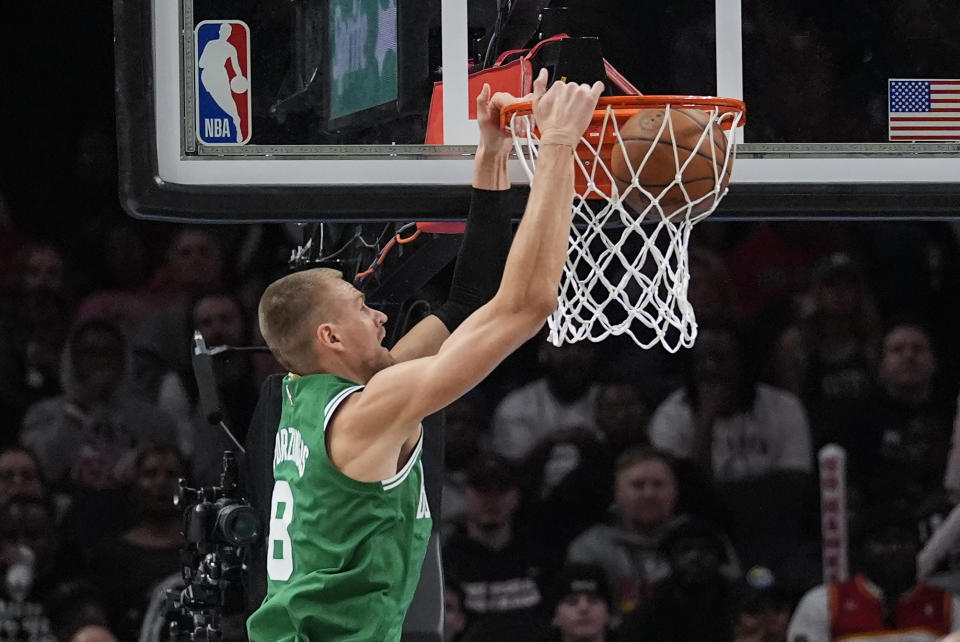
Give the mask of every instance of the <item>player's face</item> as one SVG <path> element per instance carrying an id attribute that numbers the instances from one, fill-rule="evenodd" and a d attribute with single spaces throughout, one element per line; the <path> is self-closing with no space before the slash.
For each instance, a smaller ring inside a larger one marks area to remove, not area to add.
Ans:
<path id="1" fill-rule="evenodd" d="M 333 324 L 339 340 L 352 361 L 367 380 L 381 370 L 396 363 L 389 352 L 382 344 L 385 337 L 385 326 L 387 315 L 366 305 L 365 296 L 345 281 L 341 283 L 336 294 L 339 303 L 337 317 Z"/>
<path id="2" fill-rule="evenodd" d="M 600 597 L 590 593 L 575 593 L 561 600 L 556 608 L 553 621 L 553 625 L 563 633 L 566 639 L 581 640 L 590 640 L 597 639 L 606 628 L 609 623 L 610 617 L 608 606 Z"/>
<path id="3" fill-rule="evenodd" d="M 619 473 L 616 480 L 616 503 L 625 522 L 647 526 L 655 526 L 665 522 L 673 513 L 677 497 L 677 489 L 673 474 L 665 463 L 656 459 L 639 462 Z"/>

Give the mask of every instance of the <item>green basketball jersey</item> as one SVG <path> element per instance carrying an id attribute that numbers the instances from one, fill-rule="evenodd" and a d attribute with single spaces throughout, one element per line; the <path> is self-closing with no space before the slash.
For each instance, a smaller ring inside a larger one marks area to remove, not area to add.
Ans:
<path id="1" fill-rule="evenodd" d="M 399 641 L 404 617 L 417 585 L 432 523 L 424 489 L 421 461 L 422 435 L 406 464 L 394 477 L 378 482 L 360 482 L 345 475 L 329 461 L 323 433 L 340 403 L 363 386 L 333 375 L 287 376 L 282 383 L 283 410 L 275 444 L 274 479 L 267 548 L 268 592 L 263 604 L 246 622 L 251 642 Z"/>

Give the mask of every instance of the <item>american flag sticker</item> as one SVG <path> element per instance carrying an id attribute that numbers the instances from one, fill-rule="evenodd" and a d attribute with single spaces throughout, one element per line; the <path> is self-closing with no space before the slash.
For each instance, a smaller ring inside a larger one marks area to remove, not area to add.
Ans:
<path id="1" fill-rule="evenodd" d="M 952 141 L 960 140 L 960 80 L 940 79 L 888 79 L 889 103 L 889 141 Z"/>

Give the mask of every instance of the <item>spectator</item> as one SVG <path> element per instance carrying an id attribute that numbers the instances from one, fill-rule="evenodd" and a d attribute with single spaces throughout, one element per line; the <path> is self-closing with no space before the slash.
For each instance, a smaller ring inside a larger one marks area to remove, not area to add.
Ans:
<path id="1" fill-rule="evenodd" d="M 24 448 L 14 446 L 0 452 L 0 508 L 13 497 L 19 495 L 33 497 L 39 499 L 44 497 L 46 492 L 45 485 L 43 481 L 38 460 L 32 452 Z"/>
<path id="2" fill-rule="evenodd" d="M 15 496 L 0 508 L 0 576 L 5 580 L 0 587 L 0 630 L 6 639 L 33 642 L 55 642 L 49 618 L 50 613 L 43 602 L 59 580 L 57 537 L 54 508 L 47 500 L 24 496 Z"/>
<path id="3" fill-rule="evenodd" d="M 180 568 L 182 515 L 173 502 L 178 480 L 185 472 L 184 462 L 178 450 L 172 445 L 156 445 L 144 448 L 137 456 L 133 489 L 134 503 L 138 518 L 133 527 L 118 537 L 102 541 L 91 556 L 89 575 L 95 579 L 104 602 L 107 606 L 111 625 L 121 640 L 136 640 L 154 585 Z"/>
<path id="4" fill-rule="evenodd" d="M 596 346 L 600 353 L 598 374 L 600 379 L 628 382 L 642 390 L 642 397 L 647 406 L 643 424 L 648 418 L 649 412 L 671 392 L 683 383 L 680 356 L 658 349 L 648 350 L 640 349 L 626 334 L 618 337 L 611 336 Z M 724 323 L 734 322 L 741 316 L 737 297 L 731 276 L 720 256 L 702 246 L 691 245 L 689 252 L 689 268 L 690 276 L 687 293 L 687 299 L 699 324 Z"/>
<path id="5" fill-rule="evenodd" d="M 930 337 L 922 326 L 915 323 L 904 322 L 895 324 L 883 336 L 881 356 L 878 373 L 878 384 L 889 400 L 905 405 L 909 409 L 917 408 L 933 400 L 933 386 L 937 363 Z"/>
<path id="6" fill-rule="evenodd" d="M 522 539 L 517 530 L 515 517 L 520 505 L 521 498 L 516 471 L 509 461 L 495 454 L 478 458 L 469 469 L 464 494 L 465 520 L 450 537 L 443 550 L 444 571 L 460 582 L 465 594 L 464 608 L 476 625 L 496 618 L 498 629 L 505 621 L 514 633 L 514 639 L 523 639 L 537 623 L 535 615 L 541 601 L 541 590 L 538 584 L 543 570 L 537 566 L 535 549 Z"/>
<path id="7" fill-rule="evenodd" d="M 871 486 L 872 495 L 866 498 L 868 503 L 890 505 L 892 497 L 917 520 L 921 546 L 925 545 L 932 534 L 946 518 L 954 507 L 941 483 L 943 478 L 949 441 L 949 435 L 942 426 L 932 422 L 916 421 L 908 424 L 902 432 L 900 446 L 884 461 L 884 472 Z M 959 559 L 953 559 L 950 564 L 956 569 Z"/>
<path id="8" fill-rule="evenodd" d="M 660 551 L 670 564 L 671 574 L 655 587 L 650 599 L 627 617 L 620 631 L 625 639 L 649 642 L 729 642 L 732 638 L 732 618 L 730 583 L 723 575 L 721 569 L 726 560 L 726 546 L 719 532 L 704 522 L 690 518 L 675 522 L 660 543 Z"/>
<path id="9" fill-rule="evenodd" d="M 543 341 L 537 356 L 543 369 L 543 377 L 507 395 L 494 411 L 492 447 L 495 451 L 515 461 L 521 460 L 544 438 L 553 433 L 565 429 L 582 429 L 596 434 L 595 413 L 597 388 L 593 380 L 594 351 L 589 341 L 555 347 Z M 565 467 L 560 463 L 558 469 Z"/>
<path id="10" fill-rule="evenodd" d="M 25 246 L 15 259 L 14 271 L 0 296 L 0 412 L 13 426 L 18 426 L 30 404 L 60 392 L 59 359 L 67 333 L 71 306 L 64 288 L 64 264 L 62 254 L 51 244 L 33 243 Z M 16 438 L 12 430 L 0 435 L 0 448 Z"/>
<path id="11" fill-rule="evenodd" d="M 196 485 L 211 485 L 217 483 L 223 450 L 237 448 L 219 426 L 210 425 L 200 404 L 200 396 L 190 357 L 193 349 L 193 330 L 199 331 L 208 347 L 223 346 L 238 347 L 250 344 L 247 319 L 240 301 L 231 293 L 219 291 L 199 295 L 192 301 L 189 325 L 190 331 L 182 336 L 181 350 L 185 355 L 182 369 L 168 372 L 162 377 L 158 394 L 158 406 L 178 421 L 178 446 L 192 462 L 191 479 Z M 219 354 L 214 359 L 215 384 L 224 416 L 223 421 L 238 441 L 243 443 L 257 398 L 259 382 L 255 380 L 255 370 L 250 352 Z"/>
<path id="12" fill-rule="evenodd" d="M 123 330 L 128 339 L 132 339 L 143 321 L 154 309 L 152 298 L 146 287 L 148 265 L 146 244 L 137 227 L 130 223 L 111 226 L 104 234 L 97 258 L 101 263 L 92 292 L 83 299 L 77 309 L 76 320 L 102 319 L 112 322 Z"/>
<path id="13" fill-rule="evenodd" d="M 607 580 L 601 568 L 596 566 L 572 564 L 562 569 L 556 581 L 551 602 L 552 611 L 551 634 L 546 640 L 561 642 L 609 642 L 615 639 L 610 628 L 611 622 L 611 604 Z"/>
<path id="14" fill-rule="evenodd" d="M 617 455 L 637 445 L 647 445 L 646 422 L 649 415 L 648 408 L 638 386 L 631 383 L 610 382 L 598 385 L 595 419 L 600 435 L 581 429 L 568 429 L 555 432 L 541 440 L 524 461 L 526 495 L 530 500 L 531 522 L 542 526 L 536 537 L 551 566 L 558 567 L 562 564 L 571 541 L 590 526 L 604 519 L 613 499 L 611 481 Z M 557 471 L 557 462 L 565 465 Z"/>
<path id="15" fill-rule="evenodd" d="M 43 291 L 60 291 L 64 289 L 65 282 L 64 275 L 65 269 L 63 256 L 59 249 L 49 243 L 42 242 L 27 245 L 15 260 L 14 274 L 11 280 L 13 289 L 28 293 Z"/>
<path id="16" fill-rule="evenodd" d="M 765 565 L 780 573 L 788 563 L 796 567 L 802 577 L 815 563 L 810 554 L 815 551 L 804 543 L 815 540 L 815 508 L 810 498 L 813 455 L 805 410 L 793 394 L 756 381 L 743 359 L 747 351 L 741 333 L 731 325 L 701 327 L 697 341 L 689 354 L 685 388 L 673 392 L 655 411 L 650 424 L 651 442 L 710 476 L 725 514 L 717 521 L 726 525 L 734 540 L 740 560 L 747 565 Z M 795 563 L 793 559 L 804 550 L 803 562 Z M 766 507 L 762 512 L 755 509 L 758 505 Z"/>
<path id="17" fill-rule="evenodd" d="M 143 320 L 132 342 L 132 372 L 138 389 L 149 401 L 157 398 L 163 376 L 170 371 L 179 372 L 189 368 L 189 353 L 184 346 L 184 337 L 191 337 L 194 328 L 190 327 L 191 302 L 201 294 L 221 290 L 224 286 L 224 262 L 222 249 L 216 236 L 204 228 L 192 226 L 181 226 L 175 231 L 168 245 L 165 263 L 158 269 L 151 282 L 149 290 L 157 306 L 156 312 Z"/>
<path id="18" fill-rule="evenodd" d="M 488 438 L 489 418 L 480 392 L 472 391 L 454 402 L 444 409 L 444 483 L 441 497 L 442 533 L 445 540 L 456 524 L 462 522 L 465 513 L 464 496 L 467 472 L 470 465 L 487 450 L 486 442 Z"/>
<path id="19" fill-rule="evenodd" d="M 906 412 L 911 415 L 937 401 L 934 396 L 934 380 L 937 370 L 937 360 L 929 333 L 920 325 L 915 323 L 903 322 L 895 325 L 888 330 L 884 336 L 878 374 L 878 384 L 889 401 L 901 405 Z"/>
<path id="20" fill-rule="evenodd" d="M 793 601 L 785 590 L 778 585 L 771 571 L 763 567 L 752 567 L 737 586 L 733 623 L 734 627 L 733 642 L 787 642 L 787 629 L 793 609 Z"/>
<path id="21" fill-rule="evenodd" d="M 37 454 L 47 481 L 56 486 L 70 484 L 96 489 L 117 488 L 128 481 L 136 449 L 146 443 L 173 440 L 174 430 L 171 420 L 155 407 L 131 396 L 126 385 L 126 345 L 122 332 L 114 325 L 101 321 L 91 321 L 75 327 L 64 355 L 63 380 L 65 394 L 39 402 L 29 408 L 24 421 L 21 442 Z"/>
<path id="22" fill-rule="evenodd" d="M 685 388 L 675 391 L 654 412 L 650 426 L 650 438 L 653 445 L 681 458 L 692 460 L 718 482 L 758 477 L 774 471 L 794 471 L 806 474 L 812 470 L 810 434 L 803 406 L 793 394 L 755 381 L 744 362 L 745 345 L 738 331 L 732 325 L 700 327 L 697 341 L 690 354 Z"/>
<path id="23" fill-rule="evenodd" d="M 948 222 L 928 222 L 916 225 L 902 225 L 895 221 L 877 221 L 875 225 L 862 226 L 861 241 L 865 246 L 866 276 L 871 279 L 882 319 L 900 319 L 905 313 L 916 319 L 923 319 L 925 332 L 942 352 L 938 352 L 938 370 L 950 381 L 956 381 L 960 369 L 958 344 L 955 321 L 960 311 L 960 298 L 957 291 L 960 286 L 960 254 L 956 227 Z"/>
<path id="24" fill-rule="evenodd" d="M 948 440 L 953 416 L 953 398 L 947 403 L 935 394 L 935 376 L 937 372 L 937 361 L 929 334 L 921 325 L 911 322 L 896 322 L 883 336 L 877 376 L 877 390 L 869 411 L 860 423 L 851 425 L 847 443 L 850 474 L 871 494 L 878 494 L 885 481 L 872 474 L 877 465 L 897 467 L 902 459 L 907 430 L 917 430 L 935 438 L 937 442 Z M 932 472 L 935 476 L 943 474 L 946 459 L 945 454 Z M 930 425 L 921 428 L 921 423 Z"/>
<path id="25" fill-rule="evenodd" d="M 610 524 L 595 524 L 572 541 L 567 554 L 567 562 L 595 564 L 603 569 L 608 579 L 615 617 L 629 613 L 649 597 L 657 584 L 667 578 L 670 572 L 669 564 L 659 548 L 661 540 L 673 524 L 682 519 L 676 512 L 679 491 L 675 474 L 667 455 L 647 448 L 635 448 L 622 454 L 615 465 L 614 507 L 616 511 Z M 731 549 L 726 554 L 728 561 L 724 569 L 725 575 L 732 578 L 739 573 L 738 563 Z"/>
<path id="26" fill-rule="evenodd" d="M 788 328 L 780 337 L 774 359 L 774 384 L 800 397 L 809 414 L 816 447 L 835 442 L 851 421 L 857 421 L 868 405 L 874 376 L 879 331 L 876 312 L 869 292 L 856 264 L 846 254 L 832 254 L 819 261 L 814 268 L 811 307 L 802 320 Z"/>
<path id="27" fill-rule="evenodd" d="M 647 426 L 651 411 L 648 399 L 638 385 L 630 382 L 607 382 L 599 384 L 595 410 L 595 422 L 609 451 L 613 453 L 620 453 L 632 447 L 649 444 Z"/>
<path id="28" fill-rule="evenodd" d="M 960 598 L 948 592 L 916 581 L 916 558 L 919 548 L 915 524 L 907 513 L 887 505 L 865 512 L 860 525 L 852 524 L 851 550 L 860 554 L 851 561 L 859 572 L 851 579 L 813 588 L 804 595 L 792 617 L 788 631 L 788 642 L 828 642 L 856 637 L 903 639 L 919 642 L 931 642 L 960 627 Z"/>
<path id="29" fill-rule="evenodd" d="M 555 432 L 544 438 L 523 461 L 525 495 L 528 499 L 527 513 L 530 522 L 536 529 L 536 541 L 547 566 L 554 568 L 562 566 L 568 548 L 572 540 L 590 526 L 604 519 L 612 498 L 610 484 L 613 456 L 609 448 L 590 431 L 574 428 Z"/>
<path id="30" fill-rule="evenodd" d="M 28 410 L 20 440 L 37 454 L 45 478 L 55 491 L 69 491 L 73 502 L 64 515 L 61 526 L 64 535 L 78 550 L 89 551 L 100 538 L 116 535 L 130 524 L 125 487 L 131 481 L 137 449 L 150 443 L 173 443 L 176 427 L 164 412 L 132 395 L 127 380 L 125 343 L 122 332 L 112 324 L 95 320 L 77 325 L 65 350 L 63 374 L 65 394 L 39 402 Z"/>
<path id="31" fill-rule="evenodd" d="M 188 302 L 192 296 L 223 286 L 224 264 L 223 249 L 217 236 L 211 231 L 199 226 L 182 225 L 176 228 L 170 238 L 166 251 L 164 263 L 156 270 L 151 279 L 150 288 L 156 301 L 161 304 L 165 303 Z"/>

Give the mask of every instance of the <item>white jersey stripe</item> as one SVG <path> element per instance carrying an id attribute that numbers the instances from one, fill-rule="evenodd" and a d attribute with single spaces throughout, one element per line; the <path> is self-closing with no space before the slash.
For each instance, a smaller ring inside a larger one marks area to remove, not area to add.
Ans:
<path id="1" fill-rule="evenodd" d="M 353 393 L 362 389 L 365 386 L 357 385 L 352 387 L 346 388 L 339 392 L 327 405 L 324 410 L 324 419 L 323 430 L 326 430 L 330 420 L 341 402 L 348 396 Z"/>
<path id="2" fill-rule="evenodd" d="M 400 485 L 406 478 L 415 465 L 419 460 L 419 456 L 422 449 L 423 437 L 423 432 L 421 428 L 421 434 L 415 447 L 403 468 L 397 474 L 390 478 L 381 481 L 384 490 L 390 490 Z"/>

